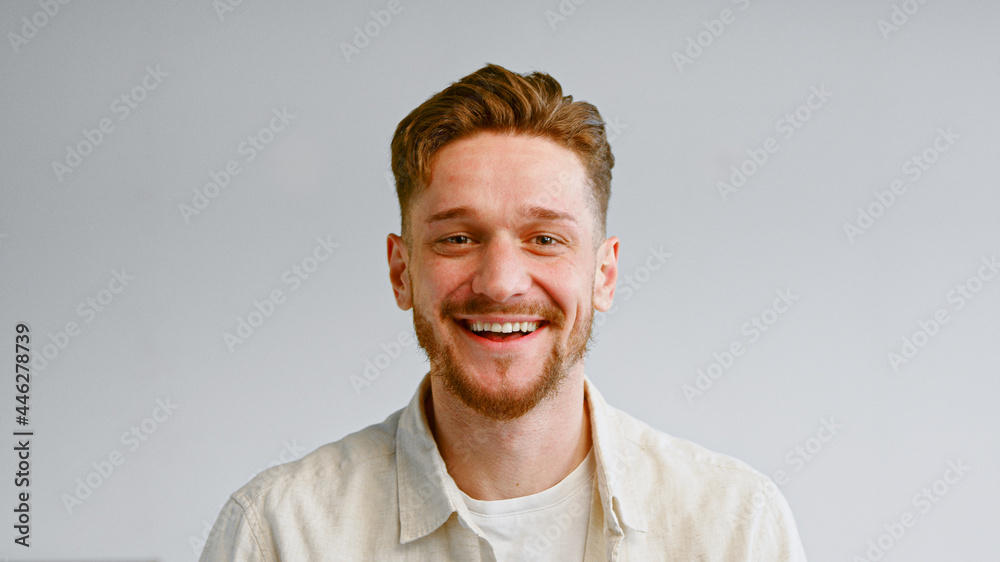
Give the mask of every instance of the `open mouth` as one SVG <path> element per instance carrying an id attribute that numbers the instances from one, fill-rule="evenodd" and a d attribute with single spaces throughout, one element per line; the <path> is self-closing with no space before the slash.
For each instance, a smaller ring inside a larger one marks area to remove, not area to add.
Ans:
<path id="1" fill-rule="evenodd" d="M 459 325 L 475 336 L 494 342 L 507 342 L 526 337 L 549 324 L 545 320 L 534 321 L 494 323 L 470 320 L 458 320 Z"/>

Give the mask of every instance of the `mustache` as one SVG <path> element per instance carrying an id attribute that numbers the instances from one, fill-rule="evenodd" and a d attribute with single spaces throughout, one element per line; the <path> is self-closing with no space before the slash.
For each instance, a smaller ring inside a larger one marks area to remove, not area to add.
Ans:
<path id="1" fill-rule="evenodd" d="M 456 314 L 467 315 L 501 314 L 506 315 L 519 315 L 540 317 L 551 324 L 557 329 L 562 327 L 565 322 L 565 313 L 554 304 L 542 302 L 530 302 L 526 301 L 508 304 L 498 303 L 483 296 L 478 295 L 464 300 L 445 299 L 440 306 L 440 312 L 443 319 Z"/>

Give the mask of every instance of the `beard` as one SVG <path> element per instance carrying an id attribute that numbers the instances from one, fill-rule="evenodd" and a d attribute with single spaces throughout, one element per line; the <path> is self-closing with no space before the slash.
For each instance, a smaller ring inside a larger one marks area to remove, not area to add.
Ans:
<path id="1" fill-rule="evenodd" d="M 556 392 L 571 369 L 585 357 L 592 334 L 593 312 L 592 298 L 588 315 L 574 326 L 566 343 L 555 342 L 539 373 L 526 389 L 515 388 L 507 376 L 514 362 L 514 354 L 505 354 L 494 356 L 493 365 L 502 380 L 497 390 L 489 391 L 476 381 L 471 366 L 462 361 L 454 345 L 448 344 L 434 332 L 432 324 L 414 302 L 413 311 L 413 323 L 418 341 L 428 357 L 431 367 L 430 375 L 440 377 L 448 391 L 473 411 L 495 421 L 508 421 L 518 419 L 532 410 L 543 400 Z M 536 316 L 548 321 L 547 327 L 558 333 L 566 323 L 565 314 L 556 306 L 545 303 L 520 303 L 516 305 L 503 306 L 481 297 L 475 297 L 462 302 L 447 300 L 443 301 L 437 315 L 443 324 L 453 321 L 452 314 L 500 314 Z"/>

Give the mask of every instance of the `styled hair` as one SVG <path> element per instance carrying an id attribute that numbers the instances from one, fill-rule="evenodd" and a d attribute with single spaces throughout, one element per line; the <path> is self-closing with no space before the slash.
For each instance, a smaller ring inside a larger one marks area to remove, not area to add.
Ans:
<path id="1" fill-rule="evenodd" d="M 586 170 L 598 232 L 597 245 L 604 239 L 612 170 L 614 159 L 606 136 L 605 123 L 595 106 L 583 101 L 573 101 L 572 96 L 563 96 L 560 84 L 548 74 L 537 72 L 526 75 L 517 74 L 497 65 L 489 64 L 436 94 L 412 111 L 399 123 L 391 143 L 391 163 L 400 207 L 402 233 L 405 239 L 409 230 L 409 205 L 430 180 L 430 164 L 435 153 L 447 144 L 483 131 L 544 137 L 575 152 L 581 160 Z"/>

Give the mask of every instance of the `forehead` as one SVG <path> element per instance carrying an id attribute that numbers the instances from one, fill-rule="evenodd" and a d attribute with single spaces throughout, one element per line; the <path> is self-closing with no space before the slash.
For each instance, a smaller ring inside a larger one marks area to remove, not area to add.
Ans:
<path id="1" fill-rule="evenodd" d="M 541 207 L 580 216 L 581 221 L 585 220 L 589 200 L 585 167 L 576 153 L 547 138 L 484 132 L 448 144 L 439 150 L 431 161 L 429 182 L 416 201 L 415 209 L 417 216 L 437 213 L 446 208 L 462 207 L 505 214 L 527 207 Z"/>

